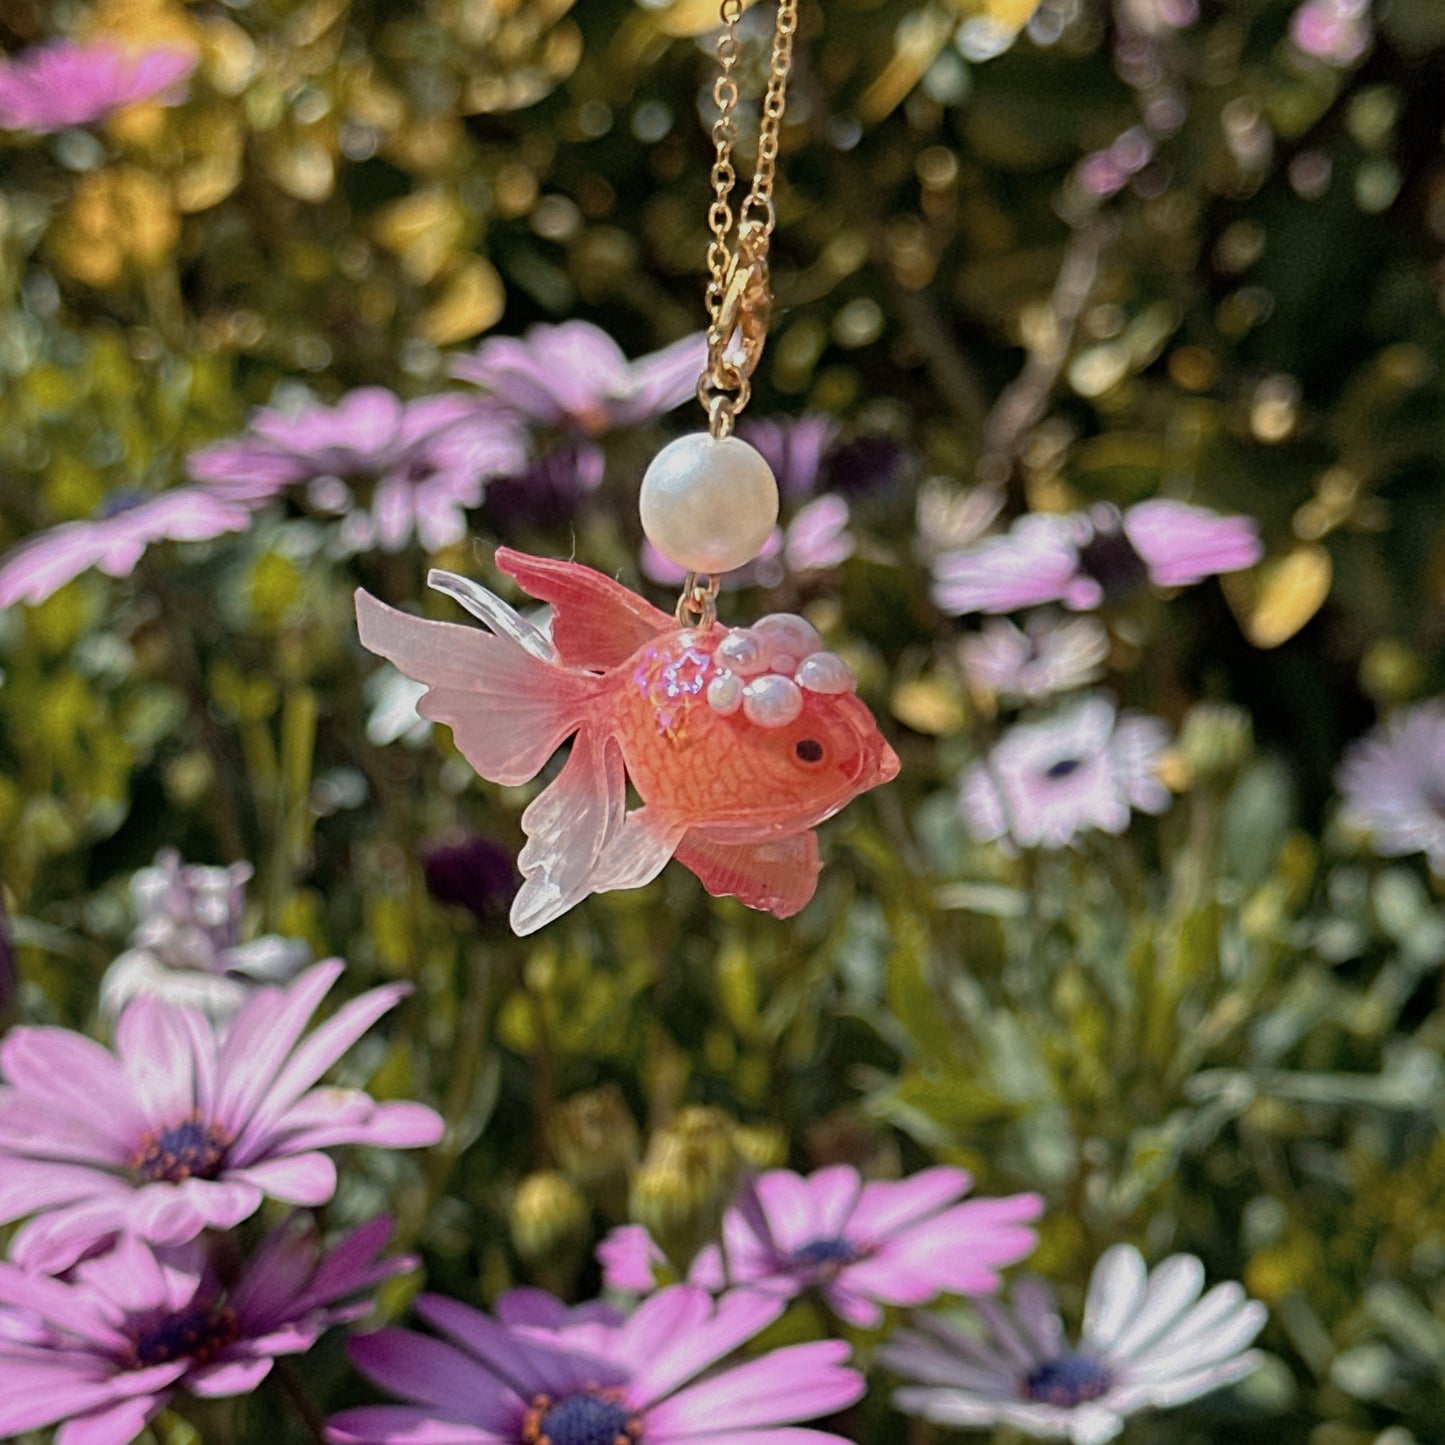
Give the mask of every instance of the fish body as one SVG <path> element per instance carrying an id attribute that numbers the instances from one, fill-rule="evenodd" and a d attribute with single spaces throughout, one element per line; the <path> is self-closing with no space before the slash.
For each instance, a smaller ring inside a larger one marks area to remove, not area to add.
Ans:
<path id="1" fill-rule="evenodd" d="M 896 776 L 899 761 L 854 690 L 853 676 L 802 617 L 776 613 L 749 628 L 685 627 L 608 577 L 580 565 L 498 549 L 497 565 L 554 610 L 550 637 L 478 583 L 436 570 L 428 580 L 480 618 L 489 630 L 423 620 L 398 611 L 357 590 L 358 623 L 363 643 L 429 689 L 417 706 L 421 715 L 451 727 L 461 754 L 488 780 L 513 786 L 533 778 L 569 736 L 574 745 L 559 775 L 525 810 L 522 821 L 528 840 L 518 860 L 525 880 L 511 911 L 514 930 L 530 934 L 591 893 L 642 885 L 674 857 L 697 874 L 712 894 L 730 894 L 781 917 L 797 912 L 813 894 L 820 865 L 813 828 L 859 793 Z M 626 809 L 629 779 L 643 806 Z"/>

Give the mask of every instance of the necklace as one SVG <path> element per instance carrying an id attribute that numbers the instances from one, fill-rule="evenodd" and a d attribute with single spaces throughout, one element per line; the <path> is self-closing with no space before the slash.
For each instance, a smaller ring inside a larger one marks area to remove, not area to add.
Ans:
<path id="1" fill-rule="evenodd" d="M 735 220 L 729 199 L 737 181 L 731 157 L 736 140 L 737 83 L 732 74 L 740 60 L 737 30 L 742 8 L 741 0 L 723 0 L 718 44 L 719 70 L 712 93 L 719 112 L 711 133 L 716 154 L 711 174 L 714 197 L 707 216 L 713 238 L 707 250 L 708 281 L 706 299 L 710 322 L 708 368 L 699 382 L 699 399 L 708 413 L 711 435 L 722 438 L 730 434 L 734 416 L 748 403 L 751 379 L 765 344 L 771 305 L 767 255 L 777 215 L 772 195 L 797 21 L 797 0 L 778 0 L 768 83 L 762 106 L 753 182 L 737 217 L 737 240 L 730 240 Z M 737 333 L 743 355 L 740 362 L 729 361 L 726 348 Z"/>
<path id="2" fill-rule="evenodd" d="M 360 640 L 428 689 L 417 710 L 452 729 L 457 747 L 482 777 L 510 787 L 530 781 L 569 737 L 572 749 L 558 774 L 525 809 L 521 822 L 528 839 L 517 860 L 524 879 L 510 915 L 516 933 L 532 933 L 593 893 L 642 886 L 674 858 L 698 876 L 707 890 L 786 918 L 812 898 L 821 866 L 815 827 L 860 793 L 895 776 L 899 761 L 856 693 L 855 676 L 801 615 L 771 613 L 749 627 L 725 627 L 716 617 L 719 575 L 755 557 L 778 518 L 778 488 L 764 457 L 732 432 L 765 344 L 770 308 L 768 253 L 775 217 L 772 193 L 799 0 L 779 0 L 752 187 L 734 215 L 739 0 L 723 0 L 707 260 L 708 360 L 697 387 L 709 428 L 669 443 L 646 470 L 639 499 L 643 526 L 654 546 L 688 574 L 674 614 L 664 613 L 614 580 L 585 566 L 497 549 L 496 566 L 553 611 L 547 632 L 468 578 L 433 570 L 428 581 L 484 623 L 485 631 L 423 620 L 357 592 Z M 643 805 L 628 809 L 629 781 Z"/>
<path id="3" fill-rule="evenodd" d="M 758 142 L 751 186 L 735 215 L 731 199 L 738 180 L 732 156 L 737 140 L 739 37 L 742 0 L 722 0 L 717 50 L 719 69 L 711 91 L 718 113 L 713 125 L 712 197 L 707 218 L 711 239 L 706 252 L 707 366 L 698 381 L 698 398 L 708 416 L 708 432 L 681 436 L 658 454 L 644 477 L 639 501 L 643 527 L 654 548 L 688 573 L 676 609 L 677 621 L 713 622 L 720 574 L 756 557 L 778 519 L 777 483 L 764 457 L 732 433 L 736 415 L 749 403 L 752 377 L 764 350 L 771 310 L 768 256 L 776 218 L 773 191 L 798 14 L 798 0 L 777 0 L 767 88 L 761 103 Z"/>

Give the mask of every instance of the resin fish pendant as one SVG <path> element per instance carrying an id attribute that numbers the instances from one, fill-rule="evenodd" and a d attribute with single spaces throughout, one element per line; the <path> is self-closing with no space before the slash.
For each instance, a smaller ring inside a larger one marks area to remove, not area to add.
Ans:
<path id="1" fill-rule="evenodd" d="M 550 637 L 485 588 L 460 576 L 433 570 L 428 583 L 453 597 L 489 629 L 425 620 L 393 609 L 358 589 L 356 603 L 361 642 L 428 689 L 417 707 L 422 716 L 450 727 L 459 750 L 484 779 L 508 786 L 530 781 L 567 738 L 574 737 L 568 761 L 521 817 L 528 839 L 518 861 L 525 880 L 510 915 L 517 934 L 532 933 L 593 893 L 643 885 L 676 856 L 709 890 L 785 918 L 801 909 L 813 895 L 820 866 L 814 827 L 860 793 L 895 777 L 900 763 L 855 692 L 854 675 L 801 616 L 774 613 L 748 628 L 686 627 L 603 574 L 576 563 L 536 558 L 503 548 L 496 552 L 497 567 L 554 609 Z M 627 811 L 629 779 L 643 806 Z"/>

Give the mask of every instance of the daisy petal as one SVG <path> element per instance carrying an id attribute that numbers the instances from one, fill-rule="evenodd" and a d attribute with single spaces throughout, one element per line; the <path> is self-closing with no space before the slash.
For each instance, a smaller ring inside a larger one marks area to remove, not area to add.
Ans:
<path id="1" fill-rule="evenodd" d="M 1144 1296 L 1147 1283 L 1147 1271 L 1141 1253 L 1131 1245 L 1116 1245 L 1101 1256 L 1091 1276 L 1086 1303 L 1083 1330 L 1083 1347 L 1098 1352 L 1109 1351 L 1124 1328 L 1135 1315 Z"/>
<path id="2" fill-rule="evenodd" d="M 630 1396 L 637 1407 L 648 1406 L 719 1360 L 762 1329 L 782 1312 L 783 1302 L 744 1291 L 734 1291 L 713 1302 L 703 1291 L 682 1284 L 662 1291 L 643 1302 L 620 1330 L 620 1354 L 634 1369 Z"/>
<path id="3" fill-rule="evenodd" d="M 833 1413 L 860 1399 L 865 1388 L 861 1375 L 841 1367 L 852 1351 L 844 1341 L 826 1341 L 777 1349 L 764 1357 L 739 1365 L 712 1379 L 693 1384 L 651 1408 L 647 1414 L 648 1430 L 669 1434 L 693 1436 L 725 1431 L 730 1435 L 736 1427 L 769 1426 Z"/>
<path id="4" fill-rule="evenodd" d="M 939 1166 L 921 1171 L 904 1181 L 878 1181 L 865 1184 L 850 1218 L 850 1232 L 858 1239 L 878 1240 L 896 1232 L 925 1217 L 934 1214 L 968 1192 L 972 1184 L 971 1176 L 966 1171 L 948 1166 Z"/>
<path id="5" fill-rule="evenodd" d="M 220 1056 L 220 1074 L 223 1081 L 216 1103 L 217 1116 L 239 1134 L 271 1087 L 319 1003 L 345 969 L 339 960 L 326 960 L 303 972 L 285 991 L 265 988 L 252 997 L 232 1022 Z"/>
<path id="6" fill-rule="evenodd" d="M 1165 1333 L 1198 1297 L 1204 1282 L 1203 1264 L 1195 1257 L 1190 1255 L 1175 1255 L 1166 1260 L 1151 1273 L 1147 1289 L 1135 1315 L 1114 1339 L 1110 1352 L 1115 1359 L 1127 1360 Z"/>
<path id="7" fill-rule="evenodd" d="M 257 1105 L 233 1152 L 238 1161 L 247 1161 L 264 1137 L 286 1112 L 380 1017 L 398 1004 L 410 991 L 410 985 L 397 984 L 375 989 L 345 1004 L 336 1014 L 295 1047 L 265 1096 Z"/>
<path id="8" fill-rule="evenodd" d="M 428 1415 L 425 1410 L 402 1406 L 378 1405 L 350 1409 L 332 1417 L 327 1423 L 326 1438 L 333 1445 L 395 1445 L 400 1440 L 408 1445 L 514 1445 L 515 1429 L 499 1434 L 450 1419 L 438 1419 Z"/>
<path id="9" fill-rule="evenodd" d="M 138 1397 L 119 1401 L 107 1408 L 70 1419 L 57 1430 L 54 1445 L 125 1445 L 136 1437 L 163 1407 L 169 1397 L 169 1391 L 159 1395 Z"/>

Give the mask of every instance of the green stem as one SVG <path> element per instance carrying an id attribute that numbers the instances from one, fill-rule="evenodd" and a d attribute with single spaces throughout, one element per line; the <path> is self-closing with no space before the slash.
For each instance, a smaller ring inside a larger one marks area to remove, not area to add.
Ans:
<path id="1" fill-rule="evenodd" d="M 306 1392 L 299 1375 L 290 1361 L 277 1358 L 274 1368 L 276 1378 L 314 1441 L 319 1445 L 326 1445 L 325 1422 L 324 1418 Z"/>
<path id="2" fill-rule="evenodd" d="M 457 1020 L 450 1080 L 441 1106 L 446 1129 L 441 1141 L 430 1154 L 424 1191 L 417 1208 L 404 1210 L 398 1224 L 397 1248 L 404 1250 L 413 1246 L 447 1183 L 457 1159 L 473 1135 L 464 1125 L 476 1093 L 477 1082 L 486 1056 L 486 1022 L 490 1007 L 492 968 L 483 951 L 478 947 L 469 958 L 467 988 Z"/>
<path id="3" fill-rule="evenodd" d="M 547 1135 L 547 1125 L 555 1108 L 557 1085 L 556 1066 L 544 1000 L 523 979 L 532 1010 L 537 1042 L 533 1055 L 534 1096 L 533 1101 L 533 1169 L 546 1170 L 552 1163 L 550 1142 Z"/>
<path id="4" fill-rule="evenodd" d="M 267 892 L 269 923 L 272 928 L 279 927 L 283 911 L 293 892 L 296 877 L 305 864 L 314 818 L 309 804 L 318 714 L 318 699 L 314 689 L 302 687 L 287 691 L 281 712 L 279 760 L 275 777 L 276 818 Z"/>

